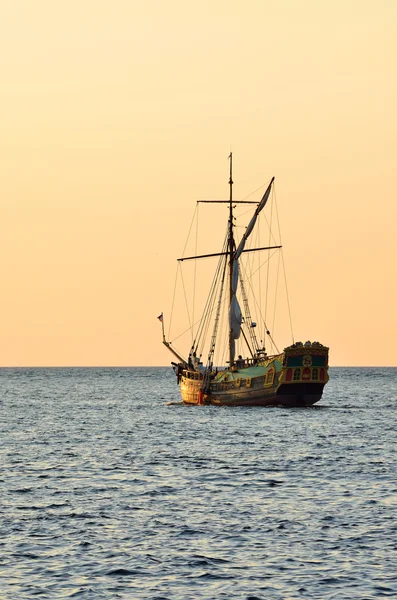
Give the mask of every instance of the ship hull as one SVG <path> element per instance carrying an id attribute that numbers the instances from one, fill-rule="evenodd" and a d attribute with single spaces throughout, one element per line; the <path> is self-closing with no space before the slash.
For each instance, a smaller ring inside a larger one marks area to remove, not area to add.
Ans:
<path id="1" fill-rule="evenodd" d="M 321 399 L 324 385 L 322 384 L 302 384 L 300 389 L 288 390 L 288 386 L 280 386 L 278 389 L 265 391 L 261 390 L 250 390 L 250 392 L 233 392 L 222 394 L 211 394 L 211 392 L 204 394 L 200 391 L 200 385 L 190 386 L 188 390 L 181 388 L 182 402 L 187 405 L 196 405 L 200 404 L 220 406 L 233 406 L 237 407 L 262 406 L 306 407 L 314 405 Z"/>
<path id="2" fill-rule="evenodd" d="M 246 361 L 242 368 L 234 367 L 230 369 L 203 374 L 202 372 L 186 369 L 182 369 L 178 378 L 183 403 L 189 405 L 246 406 L 272 406 L 301 407 L 312 406 L 321 399 L 324 387 L 328 380 L 328 348 L 316 343 L 307 345 L 296 345 L 286 348 L 284 353 L 267 358 L 260 362 Z"/>

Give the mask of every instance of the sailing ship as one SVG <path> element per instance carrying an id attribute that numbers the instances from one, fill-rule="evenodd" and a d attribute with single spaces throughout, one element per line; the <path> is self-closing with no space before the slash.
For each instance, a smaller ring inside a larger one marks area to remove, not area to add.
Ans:
<path id="1" fill-rule="evenodd" d="M 293 342 L 282 351 L 268 353 L 263 340 L 257 340 L 256 323 L 252 318 L 246 290 L 247 282 L 242 275 L 241 263 L 244 255 L 250 252 L 263 252 L 281 249 L 282 245 L 270 245 L 258 248 L 248 248 L 247 242 L 256 226 L 260 214 L 268 202 L 274 183 L 274 176 L 259 202 L 233 199 L 232 153 L 228 156 L 230 163 L 229 200 L 199 201 L 200 202 L 228 203 L 228 218 L 226 238 L 221 252 L 181 258 L 177 261 L 218 257 L 218 263 L 209 298 L 193 339 L 187 359 L 183 357 L 165 337 L 163 313 L 158 317 L 162 324 L 163 343 L 178 361 L 171 363 L 175 372 L 183 404 L 190 405 L 246 406 L 275 406 L 298 407 L 311 406 L 321 399 L 324 387 L 328 380 L 328 356 L 329 348 L 318 342 Z M 238 204 L 256 204 L 256 209 L 240 241 L 236 243 L 234 210 Z M 214 359 L 218 341 L 222 308 L 227 305 L 226 347 L 225 366 L 215 366 Z M 211 321 L 212 331 L 205 365 L 199 346 L 204 331 L 208 332 Z M 241 349 L 243 343 L 249 357 L 243 359 L 241 352 L 236 358 L 236 343 Z M 272 349 L 276 348 L 272 335 L 264 322 L 266 334 L 272 343 Z M 243 314 L 238 300 L 243 304 Z"/>

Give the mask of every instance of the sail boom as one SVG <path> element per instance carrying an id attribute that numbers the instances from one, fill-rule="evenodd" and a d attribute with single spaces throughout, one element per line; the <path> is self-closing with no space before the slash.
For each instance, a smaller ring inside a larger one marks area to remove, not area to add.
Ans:
<path id="1" fill-rule="evenodd" d="M 183 261 L 203 258 L 228 255 L 231 253 L 227 252 L 220 252 L 222 253 L 217 253 L 201 255 L 182 258 L 178 258 L 177 261 L 181 262 Z M 282 248 L 281 244 L 276 246 L 262 247 L 261 248 L 247 249 L 243 250 L 242 253 L 249 252 L 265 250 L 277 249 Z"/>
<path id="2" fill-rule="evenodd" d="M 283 247 L 280 245 L 275 245 L 277 246 L 261 247 L 262 248 L 244 249 L 242 252 L 242 253 L 258 251 L 265 250 L 278 249 Z"/>
<path id="3" fill-rule="evenodd" d="M 197 203 L 225 203 L 230 204 L 230 200 L 198 200 Z M 233 204 L 259 204 L 259 202 L 257 201 L 233 200 Z"/>
<path id="4" fill-rule="evenodd" d="M 189 260 L 204 258 L 218 256 L 223 256 L 230 253 L 226 252 L 220 252 L 222 253 L 217 253 L 201 255 L 188 257 L 182 258 L 178 258 L 177 261 L 180 262 L 184 261 Z"/>

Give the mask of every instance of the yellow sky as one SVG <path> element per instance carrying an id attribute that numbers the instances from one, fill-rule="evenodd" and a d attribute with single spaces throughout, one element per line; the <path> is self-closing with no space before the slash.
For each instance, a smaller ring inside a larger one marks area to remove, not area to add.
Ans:
<path id="1" fill-rule="evenodd" d="M 393 0 L 248 0 L 244 3 L 228 0 L 195 3 L 184 0 L 68 0 L 4 0 L 0 5 L 0 127 L 0 262 L 1 266 L 0 365 L 161 365 L 170 363 L 156 316 L 163 310 L 167 318 L 171 304 L 177 258 L 181 254 L 197 198 L 227 198 L 227 155 L 233 147 L 236 197 L 244 197 L 275 175 L 295 339 L 317 339 L 331 347 L 331 365 L 397 365 L 396 205 L 397 81 L 395 76 L 397 3 Z M 208 234 L 208 252 L 217 252 Z M 291 340 L 280 339 L 281 348 Z"/>

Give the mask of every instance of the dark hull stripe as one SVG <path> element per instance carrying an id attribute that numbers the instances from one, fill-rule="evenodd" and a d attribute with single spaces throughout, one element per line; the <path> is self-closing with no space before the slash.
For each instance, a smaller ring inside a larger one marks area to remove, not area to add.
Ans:
<path id="1" fill-rule="evenodd" d="M 274 395 L 270 397 L 263 398 L 257 398 L 225 401 L 210 403 L 220 406 L 274 406 L 297 407 L 311 406 L 321 399 L 321 394 L 308 394 L 299 396 L 291 395 Z"/>

